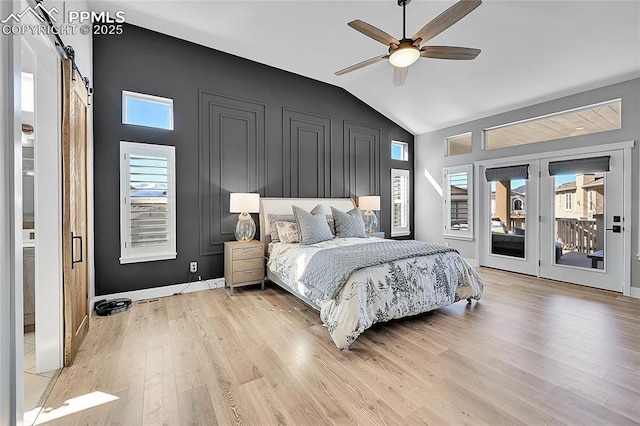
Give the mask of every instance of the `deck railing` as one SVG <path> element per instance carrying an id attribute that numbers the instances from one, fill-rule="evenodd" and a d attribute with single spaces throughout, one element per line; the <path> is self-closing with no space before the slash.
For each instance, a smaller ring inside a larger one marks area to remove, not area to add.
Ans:
<path id="1" fill-rule="evenodd" d="M 596 220 L 584 220 L 568 218 L 556 218 L 557 230 L 557 238 L 563 245 L 563 249 L 583 253 L 591 253 L 597 250 L 596 247 L 598 231 L 596 225 Z"/>

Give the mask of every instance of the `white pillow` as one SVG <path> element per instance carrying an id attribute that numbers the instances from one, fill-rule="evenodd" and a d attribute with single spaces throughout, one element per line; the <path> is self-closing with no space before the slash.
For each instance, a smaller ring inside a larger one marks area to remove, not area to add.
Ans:
<path id="1" fill-rule="evenodd" d="M 277 221 L 275 223 L 280 242 L 287 243 L 300 243 L 300 234 L 298 226 L 296 222 L 284 221 Z"/>

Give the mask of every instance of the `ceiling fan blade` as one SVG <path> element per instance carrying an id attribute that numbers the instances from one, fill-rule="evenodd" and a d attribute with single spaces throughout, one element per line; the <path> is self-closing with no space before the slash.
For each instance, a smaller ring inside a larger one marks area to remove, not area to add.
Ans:
<path id="1" fill-rule="evenodd" d="M 402 85 L 405 83 L 409 68 L 409 66 L 405 67 L 394 67 L 393 80 L 393 85 L 397 87 Z"/>
<path id="2" fill-rule="evenodd" d="M 361 62 L 351 66 L 335 72 L 335 75 L 339 76 L 359 69 L 375 63 L 380 61 L 389 57 L 389 55 L 380 55 L 382 56 L 377 56 Z"/>
<path id="3" fill-rule="evenodd" d="M 461 60 L 471 60 L 476 58 L 481 51 L 480 49 L 463 47 L 441 46 L 425 46 L 421 48 L 421 57 L 440 59 Z"/>
<path id="4" fill-rule="evenodd" d="M 355 20 L 348 23 L 348 27 L 349 26 L 369 37 L 387 46 L 388 47 L 393 44 L 397 45 L 401 44 L 397 39 L 385 32 L 361 20 Z"/>
<path id="5" fill-rule="evenodd" d="M 421 39 L 420 43 L 424 43 L 436 36 L 460 20 L 479 6 L 483 2 L 480 0 L 461 0 L 449 8 L 428 23 L 411 38 L 414 40 Z"/>

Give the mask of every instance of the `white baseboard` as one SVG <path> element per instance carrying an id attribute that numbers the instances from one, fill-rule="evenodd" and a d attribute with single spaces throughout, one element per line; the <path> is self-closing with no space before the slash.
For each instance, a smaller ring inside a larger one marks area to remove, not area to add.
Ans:
<path id="1" fill-rule="evenodd" d="M 478 267 L 479 265 L 476 259 L 474 259 L 464 258 L 464 260 L 472 266 L 474 267 Z"/>
<path id="2" fill-rule="evenodd" d="M 135 301 L 151 299 L 170 296 L 179 293 L 187 293 L 224 287 L 224 278 L 211 279 L 167 286 L 117 293 L 95 296 L 92 301 L 91 306 L 92 311 L 96 301 L 105 299 L 128 298 L 135 302 Z"/>
<path id="3" fill-rule="evenodd" d="M 631 287 L 630 290 L 630 297 L 639 298 L 640 298 L 640 287 Z"/>

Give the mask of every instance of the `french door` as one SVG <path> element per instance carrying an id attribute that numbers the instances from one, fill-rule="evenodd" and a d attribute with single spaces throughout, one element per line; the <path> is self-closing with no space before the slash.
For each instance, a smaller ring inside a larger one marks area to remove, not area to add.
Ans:
<path id="1" fill-rule="evenodd" d="M 621 150 L 568 157 L 553 157 L 537 160 L 519 161 L 479 167 L 480 175 L 480 263 L 484 266 L 615 291 L 623 292 L 624 250 L 624 190 L 624 156 Z"/>
<path id="2" fill-rule="evenodd" d="M 623 291 L 624 250 L 623 225 L 624 200 L 623 183 L 623 150 L 589 156 L 547 159 L 541 161 L 541 176 L 540 180 L 541 196 L 540 233 L 541 240 L 540 277 L 575 283 L 619 292 Z"/>

